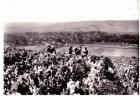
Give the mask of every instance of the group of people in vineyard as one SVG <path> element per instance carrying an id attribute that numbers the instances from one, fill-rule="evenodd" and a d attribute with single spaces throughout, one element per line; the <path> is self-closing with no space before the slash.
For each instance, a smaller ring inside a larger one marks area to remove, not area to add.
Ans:
<path id="1" fill-rule="evenodd" d="M 68 53 L 71 55 L 73 54 L 78 55 L 82 55 L 80 56 L 84 57 L 88 55 L 88 50 L 86 46 L 84 51 L 82 50 L 82 46 L 78 48 L 79 47 L 74 47 L 70 46 L 69 49 Z M 56 54 L 56 50 L 54 46 L 50 46 L 50 44 L 47 49 L 47 52 Z"/>
<path id="2" fill-rule="evenodd" d="M 102 56 L 88 55 L 88 50 L 85 46 L 85 50 L 83 50 L 81 46 L 80 48 L 70 46 L 68 50 L 68 54 L 56 52 L 56 51 L 55 47 L 47 46 L 49 47 L 45 50 L 39 51 L 33 50 L 29 50 L 13 48 L 5 48 L 4 51 L 4 94 L 7 95 L 17 94 L 24 95 L 62 95 L 62 94 L 66 95 L 79 94 L 83 95 L 94 94 L 102 94 L 107 93 L 102 91 L 103 85 L 109 82 L 116 82 L 116 87 L 114 88 L 119 90 L 114 91 L 118 94 L 127 94 L 128 92 L 127 90 L 121 82 L 119 78 L 116 73 L 115 68 L 110 58 L 108 57 Z"/>
<path id="3" fill-rule="evenodd" d="M 88 50 L 86 46 L 85 49 L 82 53 L 82 47 L 79 48 L 75 47 L 73 48 L 71 45 L 69 49 L 69 54 L 73 54 L 74 51 L 75 55 L 81 55 L 84 57 L 88 55 Z M 83 52 L 83 55 L 82 54 Z"/>

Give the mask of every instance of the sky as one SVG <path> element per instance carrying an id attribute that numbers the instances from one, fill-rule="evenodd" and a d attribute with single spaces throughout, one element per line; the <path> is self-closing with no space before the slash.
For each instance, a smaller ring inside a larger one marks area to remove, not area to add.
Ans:
<path id="1" fill-rule="evenodd" d="M 133 34 L 137 34 L 139 30 L 138 29 L 138 20 L 134 20 L 136 21 L 80 21 L 70 22 L 66 22 L 62 23 L 62 22 L 48 24 L 47 22 L 42 23 L 36 22 L 38 23 L 30 22 L 24 23 L 26 22 L 20 23 L 22 22 L 18 23 L 10 23 L 6 25 L 5 32 L 8 33 L 16 33 L 33 32 L 56 32 L 71 31 L 69 32 L 78 31 L 85 31 L 83 32 L 92 31 L 102 31 L 112 33 L 116 32 L 117 34 L 118 32 L 122 34 L 126 33 Z"/>

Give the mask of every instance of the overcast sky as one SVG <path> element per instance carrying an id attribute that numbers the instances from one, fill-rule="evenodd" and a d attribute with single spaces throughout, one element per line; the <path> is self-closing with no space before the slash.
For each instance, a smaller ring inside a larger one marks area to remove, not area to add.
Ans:
<path id="1" fill-rule="evenodd" d="M 5 22 L 60 22 L 75 21 L 94 20 L 137 20 L 138 18 L 138 0 L 3 0 L 4 2 L 4 18 Z"/>

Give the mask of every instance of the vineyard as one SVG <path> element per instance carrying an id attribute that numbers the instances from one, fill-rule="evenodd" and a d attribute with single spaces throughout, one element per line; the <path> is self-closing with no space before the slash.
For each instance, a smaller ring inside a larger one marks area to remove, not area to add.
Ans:
<path id="1" fill-rule="evenodd" d="M 91 95 L 89 94 L 96 95 L 130 95 L 139 94 L 139 58 L 134 56 L 130 57 L 118 56 L 112 56 L 96 55 L 90 54 L 84 57 L 81 55 L 70 54 L 62 52 L 57 52 L 56 54 L 47 52 L 46 50 L 41 50 L 39 51 L 35 50 L 31 50 L 16 48 L 10 48 L 10 47 L 4 49 L 4 94 L 7 95 L 18 95 L 16 94 L 24 95 L 63 95 L 61 94 L 67 95 L 71 95 L 75 94 L 80 95 Z M 67 50 L 69 49 L 64 49 Z"/>

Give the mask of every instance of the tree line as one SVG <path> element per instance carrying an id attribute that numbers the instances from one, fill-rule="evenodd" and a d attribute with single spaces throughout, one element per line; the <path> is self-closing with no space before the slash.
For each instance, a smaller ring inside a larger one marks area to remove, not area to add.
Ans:
<path id="1" fill-rule="evenodd" d="M 44 44 L 45 42 L 49 43 L 56 42 L 54 43 L 64 44 L 68 44 L 66 43 L 73 44 L 90 44 L 98 42 L 109 43 L 126 43 L 135 44 L 139 44 L 139 35 L 137 34 L 126 34 L 114 33 L 110 33 L 98 31 L 91 31 L 87 32 L 44 32 L 40 33 L 38 32 L 34 32 L 16 33 L 5 33 L 4 38 L 4 42 L 11 45 L 29 45 Z"/>

